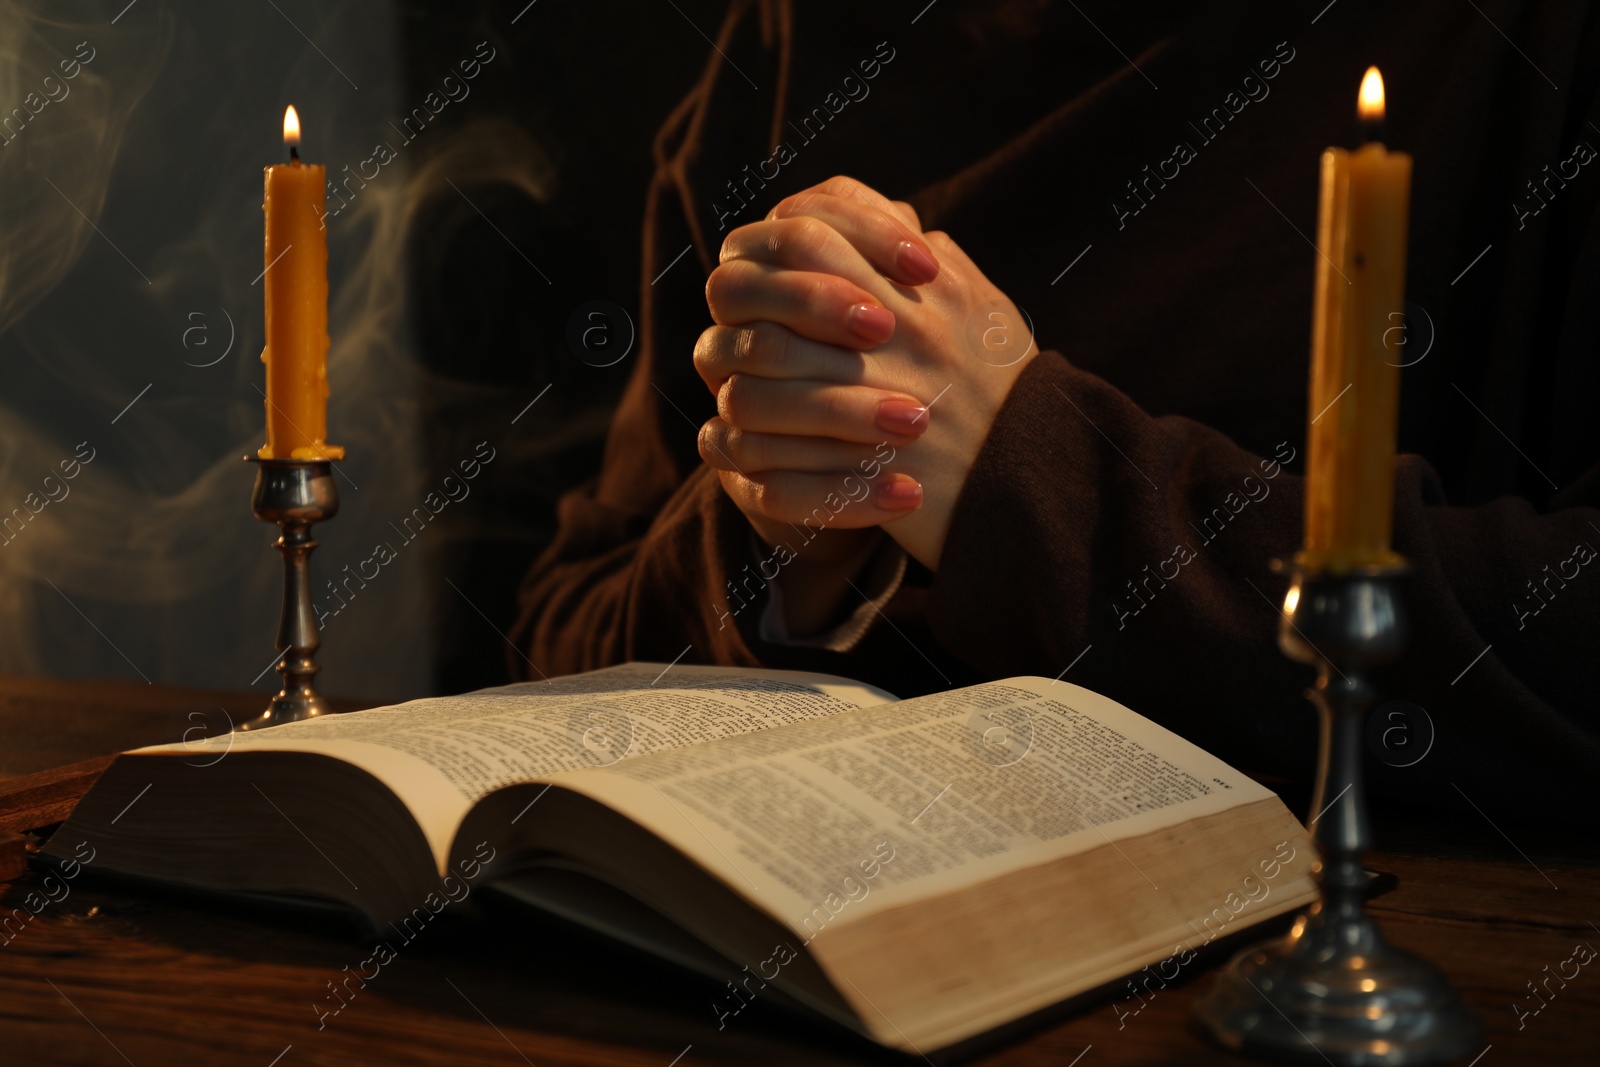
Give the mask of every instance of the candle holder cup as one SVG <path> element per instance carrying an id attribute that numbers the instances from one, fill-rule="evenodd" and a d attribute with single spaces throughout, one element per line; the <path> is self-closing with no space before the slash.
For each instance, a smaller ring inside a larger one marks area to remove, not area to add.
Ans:
<path id="1" fill-rule="evenodd" d="M 1320 714 L 1320 752 L 1310 828 L 1320 858 L 1314 873 L 1322 895 L 1282 938 L 1253 946 L 1234 956 L 1195 1010 L 1199 1020 L 1221 1044 L 1235 1051 L 1278 1059 L 1349 1067 L 1440 1063 L 1468 1055 L 1481 1037 L 1480 1025 L 1439 971 L 1426 960 L 1390 946 L 1364 908 L 1370 880 L 1361 860 L 1371 843 L 1361 765 L 1365 719 L 1377 696 L 1369 681 L 1369 669 L 1399 659 L 1409 632 L 1398 586 L 1407 566 L 1366 567 L 1339 574 L 1285 567 L 1292 575 L 1279 629 L 1279 646 L 1289 658 L 1318 667 L 1318 679 L 1307 695 Z"/>
<path id="2" fill-rule="evenodd" d="M 256 518 L 279 525 L 281 533 L 275 544 L 284 562 L 284 595 L 277 640 L 280 657 L 275 667 L 283 684 L 262 714 L 239 724 L 238 730 L 260 729 L 335 712 L 315 689 L 313 679 L 319 668 L 314 659 L 321 643 L 312 604 L 309 557 L 317 545 L 310 534 L 313 524 L 334 518 L 340 502 L 330 460 L 269 459 L 246 455 L 245 460 L 258 464 L 250 506 Z"/>

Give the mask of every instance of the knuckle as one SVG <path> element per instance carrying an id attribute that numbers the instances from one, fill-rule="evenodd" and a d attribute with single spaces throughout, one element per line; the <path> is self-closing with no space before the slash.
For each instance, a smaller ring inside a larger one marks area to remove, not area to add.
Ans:
<path id="1" fill-rule="evenodd" d="M 821 411 L 826 425 L 843 430 L 850 426 L 854 406 L 852 402 L 852 393 L 849 389 L 831 388 L 824 391 L 820 397 Z"/>
<path id="2" fill-rule="evenodd" d="M 762 321 L 740 329 L 734 333 L 732 340 L 731 362 L 737 367 L 752 368 L 774 363 L 774 356 L 780 352 L 782 329 L 775 324 Z"/>
<path id="3" fill-rule="evenodd" d="M 781 479 L 764 478 L 751 481 L 752 504 L 759 512 L 773 518 L 783 518 L 789 495 L 786 491 Z"/>
<path id="4" fill-rule="evenodd" d="M 765 516 L 759 504 L 759 484 L 744 476 L 733 472 L 724 472 L 722 476 L 724 485 L 739 508 L 748 515 Z"/>
<path id="5" fill-rule="evenodd" d="M 759 221 L 737 226 L 726 235 L 721 244 L 718 262 L 724 262 L 743 257 L 751 246 L 758 243 L 766 227 Z"/>
<path id="6" fill-rule="evenodd" d="M 786 220 L 784 224 L 785 236 L 783 240 L 797 251 L 813 253 L 823 251 L 829 244 L 834 232 L 827 224 L 812 216 L 802 215 Z"/>
<path id="7" fill-rule="evenodd" d="M 762 356 L 763 362 L 775 367 L 786 366 L 794 361 L 796 337 L 787 327 L 771 322 L 763 322 L 756 325 L 754 342 Z"/>
<path id="8" fill-rule="evenodd" d="M 733 428 L 750 423 L 759 410 L 758 381 L 745 374 L 734 374 L 724 384 L 718 394 L 718 412 Z"/>
<path id="9" fill-rule="evenodd" d="M 809 189 L 786 197 L 775 206 L 771 214 L 771 218 L 784 219 L 803 215 L 815 205 L 817 194 Z"/>
<path id="10" fill-rule="evenodd" d="M 725 456 L 725 462 L 746 469 L 750 468 L 750 434 L 736 426 L 728 425 L 717 444 Z"/>
<path id="11" fill-rule="evenodd" d="M 735 429 L 730 442 L 730 453 L 738 456 L 741 466 L 753 470 L 764 470 L 772 468 L 773 450 L 771 437 L 766 434 L 749 432 Z"/>
<path id="12" fill-rule="evenodd" d="M 751 444 L 755 436 L 719 420 L 719 425 L 715 433 L 709 437 L 708 444 L 716 457 L 716 466 L 743 474 L 747 471 L 762 469 L 753 461 Z"/>
<path id="13" fill-rule="evenodd" d="M 842 296 L 844 287 L 849 284 L 830 275 L 816 274 L 805 278 L 797 283 L 802 304 L 814 313 L 823 313 L 832 306 L 836 298 Z"/>
<path id="14" fill-rule="evenodd" d="M 749 505 L 751 509 L 763 514 L 768 513 L 771 491 L 769 485 L 763 480 L 749 480 L 747 489 Z"/>
<path id="15" fill-rule="evenodd" d="M 719 361 L 718 357 L 724 346 L 724 337 L 727 327 L 713 326 L 703 331 L 696 340 L 693 352 L 693 362 L 697 370 L 703 373 L 714 370 Z"/>
<path id="16" fill-rule="evenodd" d="M 808 267 L 824 261 L 828 251 L 838 239 L 838 235 L 829 224 L 811 215 L 799 214 L 768 223 L 760 239 L 762 258 L 791 267 Z"/>
<path id="17" fill-rule="evenodd" d="M 702 459 L 713 467 L 720 466 L 717 462 L 717 419 L 709 420 L 700 428 L 697 438 L 697 448 Z"/>
<path id="18" fill-rule="evenodd" d="M 722 298 L 726 277 L 724 264 L 713 269 L 707 279 L 705 287 L 705 296 L 708 308 L 714 319 L 718 318 L 718 306 Z"/>
<path id="19" fill-rule="evenodd" d="M 710 436 L 708 443 L 720 452 L 726 464 L 737 461 L 740 451 L 740 444 L 744 432 L 718 419 L 720 424 L 716 433 Z"/>
<path id="20" fill-rule="evenodd" d="M 707 304 L 714 320 L 721 322 L 724 315 L 748 288 L 748 273 L 743 267 L 742 261 L 734 260 L 721 264 L 713 269 L 707 280 L 705 293 Z"/>
<path id="21" fill-rule="evenodd" d="M 748 327 L 741 328 L 734 333 L 731 354 L 731 362 L 737 367 L 748 367 L 757 362 L 757 352 L 760 340 L 759 335 L 763 325 L 759 323 Z"/>
<path id="22" fill-rule="evenodd" d="M 825 181 L 819 188 L 831 195 L 853 200 L 864 188 L 863 184 L 847 175 L 836 175 Z"/>

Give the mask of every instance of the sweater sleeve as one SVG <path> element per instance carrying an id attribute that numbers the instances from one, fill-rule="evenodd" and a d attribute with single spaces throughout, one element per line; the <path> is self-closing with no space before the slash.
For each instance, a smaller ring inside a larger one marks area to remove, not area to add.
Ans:
<path id="1" fill-rule="evenodd" d="M 701 466 L 685 479 L 658 510 L 635 510 L 604 501 L 595 481 L 564 496 L 558 507 L 559 532 L 527 576 L 521 591 L 522 615 L 510 641 L 517 650 L 511 665 L 514 677 L 562 674 L 590 670 L 629 660 L 672 662 L 688 654 L 688 661 L 753 666 L 760 662 L 743 635 L 761 610 L 753 602 L 763 590 L 750 549 L 750 525 L 727 498 L 710 469 Z"/>
<path id="2" fill-rule="evenodd" d="M 1270 458 L 1250 454 L 1217 432 L 1183 417 L 1151 417 L 1111 385 L 1047 351 L 1018 379 L 963 489 L 929 601 L 930 626 L 941 645 L 989 677 L 1039 673 L 1099 689 L 1243 766 L 1305 779 L 1314 750 L 1313 714 L 1301 695 L 1313 672 L 1284 658 L 1275 640 L 1286 581 L 1268 565 L 1299 547 L 1304 482 L 1285 468 L 1296 461 L 1297 443 L 1284 442 Z M 1600 580 L 1577 563 L 1600 544 L 1600 511 L 1575 508 L 1543 515 L 1511 497 L 1474 509 L 1447 506 L 1429 464 L 1409 454 L 1398 460 L 1394 543 L 1413 566 L 1404 590 L 1414 633 L 1405 658 L 1380 679 L 1383 693 L 1422 706 L 1437 733 L 1428 756 L 1405 768 L 1371 760 L 1375 790 L 1460 806 L 1455 794 L 1510 804 L 1500 783 L 1508 776 L 1529 786 L 1516 807 L 1594 802 L 1600 757 L 1592 692 L 1592 623 L 1600 614 Z"/>

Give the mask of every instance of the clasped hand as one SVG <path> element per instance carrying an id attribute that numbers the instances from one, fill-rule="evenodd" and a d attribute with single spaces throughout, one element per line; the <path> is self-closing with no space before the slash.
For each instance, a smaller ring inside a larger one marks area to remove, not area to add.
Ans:
<path id="1" fill-rule="evenodd" d="M 714 325 L 702 334 L 693 353 L 696 369 L 717 399 L 718 413 L 699 432 L 699 453 L 719 474 L 723 488 L 769 545 L 788 544 L 813 566 L 842 565 L 861 558 L 880 528 L 925 566 L 937 569 L 958 496 L 1008 391 L 1036 350 L 1031 332 L 1013 304 L 943 232 L 923 233 L 914 209 L 841 176 L 781 201 L 764 220 L 731 231 L 705 290 Z"/>

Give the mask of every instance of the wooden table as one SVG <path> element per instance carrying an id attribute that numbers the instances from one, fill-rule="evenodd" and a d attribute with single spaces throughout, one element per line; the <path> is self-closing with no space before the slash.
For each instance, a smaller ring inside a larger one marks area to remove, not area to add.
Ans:
<path id="1" fill-rule="evenodd" d="M 341 922 L 265 913 L 228 902 L 114 888 L 85 877 L 0 947 L 0 1063 L 36 1065 L 214 1064 L 271 1067 L 347 1064 L 549 1065 L 856 1064 L 909 1062 L 831 1027 L 758 1000 L 720 1032 L 710 1004 L 718 991 L 711 983 L 568 926 L 476 895 L 441 917 L 321 1028 L 313 1004 L 328 1004 L 328 984 L 365 957 L 360 944 Z M 1551 974 L 1581 940 L 1600 948 L 1600 852 L 1592 836 L 1516 834 L 1515 847 L 1487 822 L 1392 829 L 1390 850 L 1373 855 L 1372 866 L 1398 876 L 1399 887 L 1373 904 L 1393 942 L 1427 955 L 1444 969 L 1487 1024 L 1479 1066 L 1600 1063 L 1600 961 L 1591 963 L 1519 1027 L 1511 1005 L 1536 1006 L 1526 984 Z M 0 821 L 40 819 L 41 787 L 21 788 L 21 775 L 138 744 L 177 741 L 189 727 L 219 728 L 258 709 L 263 697 L 126 684 L 0 678 L 0 776 Z M 1198 973 L 1156 993 L 1136 1015 L 1116 996 L 983 1054 L 972 1062 L 1012 1067 L 1247 1063 L 1207 1045 L 1189 1023 L 1191 1006 L 1210 977 Z M 33 873 L 2 889 L 4 909 L 18 907 L 39 876 Z M 79 785 L 93 775 L 92 764 L 75 775 Z"/>

